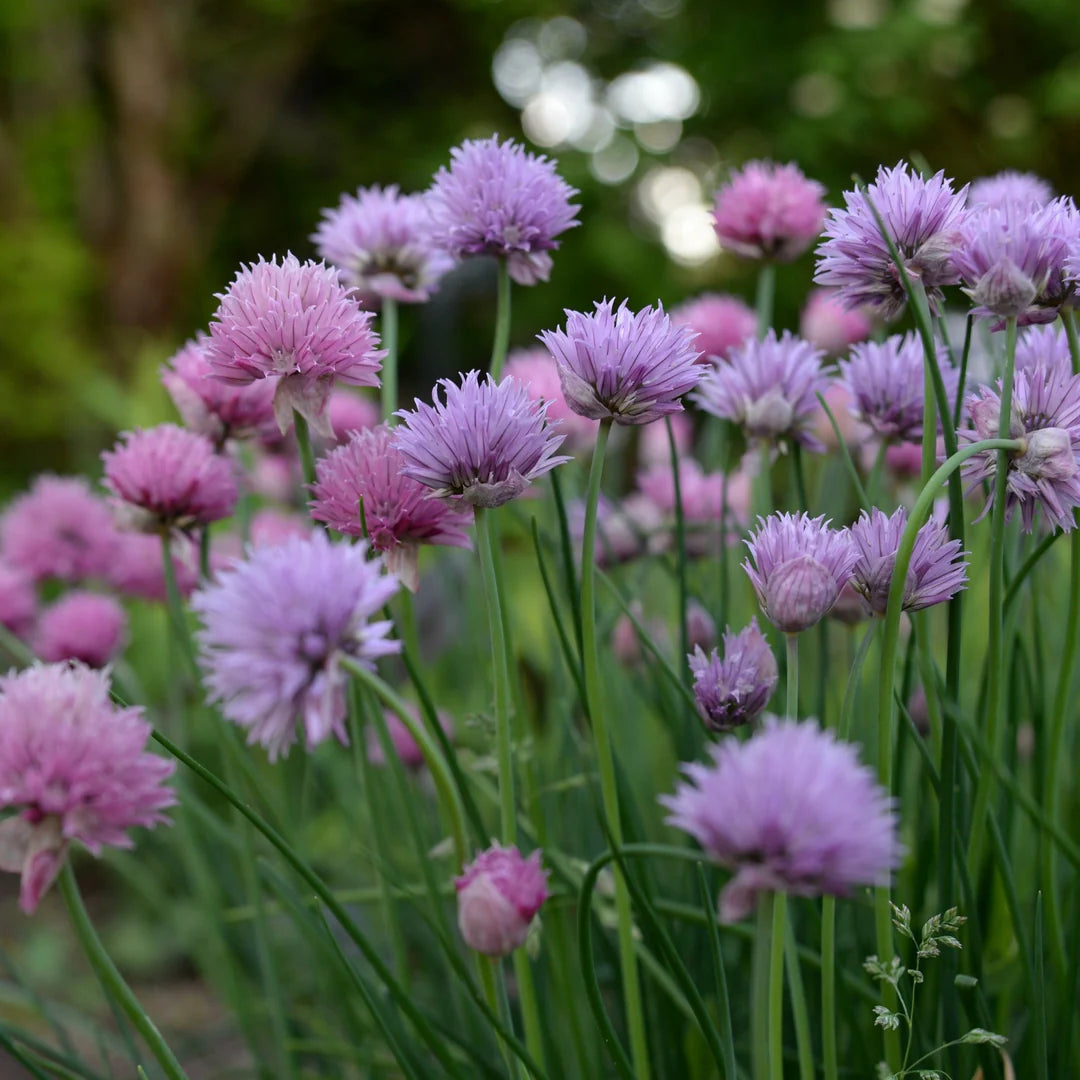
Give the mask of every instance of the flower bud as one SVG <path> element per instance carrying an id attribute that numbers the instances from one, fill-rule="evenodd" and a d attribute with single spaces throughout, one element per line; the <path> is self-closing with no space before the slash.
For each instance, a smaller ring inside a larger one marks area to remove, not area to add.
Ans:
<path id="1" fill-rule="evenodd" d="M 1025 451 L 1014 460 L 1014 467 L 1035 480 L 1044 479 L 1057 482 L 1068 480 L 1077 474 L 1078 468 L 1069 432 L 1062 428 L 1052 427 L 1035 430 L 1025 438 Z"/>
<path id="2" fill-rule="evenodd" d="M 774 571 L 769 581 L 764 605 L 769 618 L 778 629 L 786 633 L 798 633 L 816 624 L 826 614 L 836 601 L 840 588 L 833 574 L 824 566 L 810 555 L 802 555 L 788 561 Z"/>
<path id="3" fill-rule="evenodd" d="M 1003 316 L 1019 316 L 1032 304 L 1039 292 L 1038 284 L 1010 259 L 1004 258 L 980 278 L 973 289 L 966 290 L 977 305 L 995 314 Z"/>
<path id="4" fill-rule="evenodd" d="M 710 649 L 715 645 L 717 638 L 717 630 L 715 622 L 703 606 L 695 601 L 691 601 L 687 607 L 686 619 L 687 623 L 687 643 L 692 648 Z"/>
<path id="5" fill-rule="evenodd" d="M 469 947 L 485 955 L 497 957 L 506 955 L 525 943 L 532 922 L 547 896 L 547 872 L 542 869 L 539 849 L 524 859 L 516 847 L 503 847 L 496 843 L 475 858 L 454 881 L 458 894 L 458 926 Z"/>

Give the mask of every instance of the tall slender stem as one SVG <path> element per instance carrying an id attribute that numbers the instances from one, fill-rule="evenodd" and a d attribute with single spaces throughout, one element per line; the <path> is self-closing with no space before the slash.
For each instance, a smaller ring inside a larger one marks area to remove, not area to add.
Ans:
<path id="1" fill-rule="evenodd" d="M 307 421 L 299 412 L 294 410 L 294 423 L 297 442 L 300 454 L 303 478 L 306 490 L 310 488 L 315 482 L 316 476 L 313 451 L 309 428 Z"/>
<path id="2" fill-rule="evenodd" d="M 772 907 L 772 894 L 762 893 L 758 898 L 753 947 L 751 981 L 751 1067 L 753 1080 L 769 1080 L 769 986 Z"/>
<path id="3" fill-rule="evenodd" d="M 786 662 L 787 720 L 798 720 L 798 635 L 790 633 L 785 635 L 786 639 Z"/>
<path id="4" fill-rule="evenodd" d="M 775 278 L 776 268 L 773 262 L 763 262 L 758 273 L 756 293 L 757 337 L 763 339 L 772 324 L 775 292 Z"/>
<path id="5" fill-rule="evenodd" d="M 86 910 L 70 863 L 66 862 L 59 876 L 59 888 L 68 909 L 77 938 L 105 991 L 120 1007 L 142 1037 L 169 1080 L 187 1080 L 186 1074 L 154 1023 L 145 1012 L 109 956 L 94 927 Z"/>
<path id="6" fill-rule="evenodd" d="M 777 892 L 772 895 L 772 918 L 770 942 L 768 1038 L 769 1054 L 769 1080 L 784 1080 L 783 1055 L 783 977 L 787 900 L 786 893 Z"/>
<path id="7" fill-rule="evenodd" d="M 172 553 L 171 537 L 167 532 L 162 534 L 162 558 L 168 616 L 173 637 L 192 672 L 197 672 L 197 665 L 188 624 L 179 590 Z"/>
<path id="8" fill-rule="evenodd" d="M 496 381 L 501 379 L 509 344 L 511 312 L 511 280 L 506 259 L 498 259 L 496 321 L 489 370 Z"/>
<path id="9" fill-rule="evenodd" d="M 838 1080 L 838 1062 L 836 1016 L 836 960 L 835 951 L 836 897 L 827 895 L 822 897 L 821 934 L 821 1003 L 822 1059 L 825 1080 Z"/>
<path id="10" fill-rule="evenodd" d="M 812 1038 L 810 1028 L 809 1014 L 804 989 L 797 944 L 790 909 L 785 922 L 785 959 L 790 1001 L 795 1030 L 800 1080 L 815 1080 L 815 1071 Z"/>
<path id="11" fill-rule="evenodd" d="M 386 355 L 382 363 L 380 396 L 382 420 L 391 426 L 394 422 L 394 412 L 397 408 L 398 394 L 398 318 L 399 314 L 397 300 L 385 297 L 382 302 L 380 320 L 381 342 Z"/>
<path id="12" fill-rule="evenodd" d="M 677 553 L 680 659 L 679 670 L 685 677 L 689 647 L 687 619 L 688 596 L 687 585 L 687 559 L 685 517 L 683 505 L 678 451 L 673 426 L 670 417 L 665 417 L 665 421 L 671 464 L 675 502 L 675 526 Z"/>

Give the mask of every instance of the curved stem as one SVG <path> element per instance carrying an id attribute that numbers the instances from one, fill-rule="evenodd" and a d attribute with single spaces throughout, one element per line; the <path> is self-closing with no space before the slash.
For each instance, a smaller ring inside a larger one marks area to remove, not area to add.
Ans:
<path id="1" fill-rule="evenodd" d="M 398 312 L 397 300 L 385 297 L 382 302 L 380 320 L 381 342 L 387 354 L 382 363 L 380 392 L 382 420 L 391 426 L 395 422 L 393 414 L 397 407 L 398 393 Z"/>
<path id="2" fill-rule="evenodd" d="M 315 483 L 316 475 L 313 450 L 307 421 L 299 412 L 294 410 L 294 420 L 295 432 L 301 460 L 303 478 L 306 492 Z"/>
<path id="3" fill-rule="evenodd" d="M 772 894 L 772 910 L 769 973 L 768 1051 L 770 1080 L 783 1080 L 783 969 L 787 903 L 787 897 L 782 891 Z"/>
<path id="4" fill-rule="evenodd" d="M 498 259 L 498 270 L 496 317 L 494 336 L 489 370 L 496 381 L 500 381 L 509 345 L 511 310 L 511 280 L 506 259 Z"/>

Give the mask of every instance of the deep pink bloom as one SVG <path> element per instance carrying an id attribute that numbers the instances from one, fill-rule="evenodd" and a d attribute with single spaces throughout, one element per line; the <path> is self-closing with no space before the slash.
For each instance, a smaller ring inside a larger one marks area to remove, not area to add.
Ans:
<path id="1" fill-rule="evenodd" d="M 699 714 L 707 727 L 714 732 L 728 731 L 752 721 L 764 710 L 777 684 L 779 676 L 775 657 L 753 618 L 750 624 L 737 634 L 727 629 L 723 635 L 723 660 L 715 647 L 708 656 L 699 646 L 687 659 L 694 678 L 693 691 Z"/>
<path id="2" fill-rule="evenodd" d="M 738 254 L 751 258 L 788 262 L 801 255 L 821 232 L 826 212 L 825 187 L 807 178 L 793 162 L 782 166 L 769 161 L 751 161 L 740 170 L 733 171 L 728 182 L 717 192 L 713 216 L 715 229 L 721 244 Z"/>
<path id="3" fill-rule="evenodd" d="M 239 493 L 229 460 L 217 453 L 207 437 L 171 424 L 163 424 L 156 427 L 123 433 L 115 448 L 102 454 L 105 470 L 105 485 L 114 496 L 114 503 L 127 525 L 148 532 L 203 526 L 230 516 L 236 505 Z"/>
<path id="4" fill-rule="evenodd" d="M 1053 189 L 1047 181 L 1033 173 L 1023 173 L 1012 170 L 1006 170 L 993 175 L 972 181 L 969 186 L 967 202 L 970 207 L 986 206 L 999 208 L 1012 204 L 1022 207 L 1047 205 L 1054 199 Z"/>
<path id="5" fill-rule="evenodd" d="M 394 750 L 401 761 L 408 769 L 420 770 L 425 763 L 420 747 L 405 724 L 394 711 L 387 709 L 384 714 L 388 734 Z M 366 730 L 366 738 L 369 761 L 374 765 L 381 766 L 386 764 L 386 758 L 380 741 L 373 725 L 369 724 Z M 454 728 L 450 718 L 439 712 L 438 717 L 441 728 L 449 740 L 453 740 Z M 417 722 L 423 726 L 419 710 L 411 704 L 408 709 Z"/>
<path id="6" fill-rule="evenodd" d="M 328 417 L 334 439 L 339 443 L 347 442 L 352 433 L 376 427 L 380 421 L 379 406 L 370 399 L 350 390 L 339 389 L 332 392 L 328 404 Z"/>
<path id="7" fill-rule="evenodd" d="M 758 892 L 773 891 L 801 896 L 848 895 L 856 885 L 886 885 L 901 856 L 897 814 L 888 793 L 878 784 L 873 770 L 860 763 L 855 746 L 837 740 L 831 731 L 820 731 L 815 721 L 778 721 L 774 718 L 748 740 L 725 739 L 711 748 L 712 764 L 684 764 L 687 781 L 678 785 L 674 794 L 660 799 L 670 812 L 668 822 L 692 835 L 713 860 L 736 872 L 721 894 L 718 911 L 722 922 L 736 922 L 753 912 Z"/>
<path id="8" fill-rule="evenodd" d="M 527 387 L 530 398 L 537 402 L 544 401 L 548 403 L 546 415 L 550 422 L 559 424 L 560 433 L 566 437 L 568 447 L 588 447 L 594 443 L 599 422 L 583 416 L 572 410 L 564 397 L 557 363 L 547 349 L 539 347 L 512 350 L 509 354 L 505 366 L 505 373 L 517 379 Z"/>
<path id="9" fill-rule="evenodd" d="M 800 335 L 814 346 L 831 355 L 837 355 L 846 351 L 850 346 L 867 338 L 873 329 L 873 320 L 864 309 L 851 309 L 842 301 L 836 289 L 816 288 L 810 294 L 800 316 Z"/>
<path id="10" fill-rule="evenodd" d="M 547 873 L 542 867 L 539 849 L 525 859 L 516 847 L 504 847 L 496 843 L 477 856 L 454 881 L 458 896 L 458 925 L 468 947 L 488 956 L 505 956 L 525 943 L 532 922 L 547 896 Z"/>
<path id="11" fill-rule="evenodd" d="M 159 602 L 167 600 L 162 543 L 160 537 L 141 533 L 119 533 L 115 559 L 106 575 L 107 582 L 124 595 Z M 189 596 L 198 583 L 198 554 L 195 543 L 184 534 L 175 534 L 170 538 L 171 556 L 178 591 L 182 598 Z"/>
<path id="12" fill-rule="evenodd" d="M 754 310 L 737 297 L 714 293 L 705 293 L 684 303 L 671 312 L 671 320 L 674 325 L 688 327 L 696 336 L 694 344 L 701 354 L 698 361 L 705 362 L 711 359 L 726 359 L 732 350 L 755 336 L 757 328 L 757 317 Z"/>
<path id="13" fill-rule="evenodd" d="M 25 572 L 6 562 L 0 561 L 0 625 L 19 637 L 25 636 L 33 626 L 37 609 L 37 599 L 33 581 Z"/>
<path id="14" fill-rule="evenodd" d="M 36 633 L 36 653 L 46 662 L 76 660 L 94 668 L 103 668 L 119 654 L 125 642 L 127 618 L 123 608 L 111 597 L 89 592 L 75 591 L 67 594 L 43 611 Z"/>
<path id="15" fill-rule="evenodd" d="M 281 432 L 290 428 L 294 409 L 308 421 L 314 430 L 328 438 L 333 434 L 326 416 L 328 398 L 335 383 L 376 387 L 384 351 L 378 350 L 378 337 L 370 325 L 374 313 L 362 309 L 349 288 L 342 284 L 337 270 L 316 262 L 301 263 L 290 253 L 279 262 L 262 260 L 241 269 L 227 291 L 217 295 L 221 302 L 210 326 L 210 336 L 204 350 L 219 380 L 242 385 L 266 378 L 275 379 L 274 410 Z"/>
<path id="16" fill-rule="evenodd" d="M 151 730 L 140 707 L 117 707 L 110 699 L 108 675 L 67 663 L 36 666 L 0 679 L 0 809 L 15 809 L 17 814 L 0 822 L 0 869 L 22 874 L 20 905 L 26 913 L 32 913 L 62 867 L 68 845 L 76 840 L 97 856 L 104 846 L 132 847 L 127 830 L 136 826 L 151 827 L 166 820 L 161 811 L 175 803 L 175 794 L 164 783 L 174 770 L 172 763 L 144 749 Z"/>

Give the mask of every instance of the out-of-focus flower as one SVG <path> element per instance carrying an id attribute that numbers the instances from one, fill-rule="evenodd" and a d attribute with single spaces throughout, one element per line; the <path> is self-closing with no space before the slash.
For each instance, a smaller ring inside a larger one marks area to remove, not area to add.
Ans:
<path id="1" fill-rule="evenodd" d="M 24 637 L 33 626 L 37 609 L 37 601 L 36 592 L 31 578 L 22 570 L 4 561 L 0 561 L 0 625 L 18 637 Z"/>
<path id="2" fill-rule="evenodd" d="M 94 668 L 103 668 L 118 655 L 124 646 L 127 627 L 127 617 L 121 605 L 111 597 L 90 592 L 74 591 L 64 596 L 42 612 L 36 635 L 36 650 L 41 659 L 48 662 L 75 660 Z"/>
<path id="3" fill-rule="evenodd" d="M 1055 197 L 1050 183 L 1033 173 L 1024 173 L 1013 170 L 1006 170 L 990 176 L 976 179 L 969 185 L 967 201 L 969 208 L 984 207 L 1002 208 L 1008 205 L 1014 205 L 1025 208 L 1033 205 L 1040 206 L 1050 203 Z"/>
<path id="4" fill-rule="evenodd" d="M 119 533 L 115 559 L 106 575 L 107 583 L 124 595 L 159 602 L 167 600 L 162 543 L 160 537 L 139 533 Z M 195 543 L 184 534 L 170 538 L 171 558 L 178 591 L 181 597 L 188 597 L 198 584 L 198 554 Z"/>
<path id="5" fill-rule="evenodd" d="M 458 924 L 463 938 L 469 947 L 485 955 L 498 957 L 507 955 L 525 943 L 532 923 L 547 896 L 547 873 L 542 867 L 539 849 L 525 859 L 516 847 L 504 847 L 496 843 L 476 857 L 454 881 L 458 896 Z"/>
<path id="6" fill-rule="evenodd" d="M 723 660 L 715 647 L 708 656 L 699 646 L 688 659 L 694 678 L 693 691 L 699 714 L 707 727 L 714 732 L 728 731 L 750 722 L 765 709 L 778 681 L 778 668 L 772 651 L 757 625 L 755 618 L 749 625 L 737 634 L 727 629 L 723 635 Z"/>
<path id="7" fill-rule="evenodd" d="M 715 621 L 704 606 L 696 600 L 690 600 L 687 605 L 686 622 L 687 641 L 690 647 L 696 649 L 712 649 L 717 639 L 717 629 Z"/>
<path id="8" fill-rule="evenodd" d="M 640 428 L 638 447 L 638 459 L 644 467 L 667 465 L 670 469 L 671 457 L 671 447 L 666 426 L 670 423 L 674 437 L 676 454 L 680 457 L 691 453 L 693 441 L 693 424 L 690 416 L 685 413 L 676 413 Z"/>
<path id="9" fill-rule="evenodd" d="M 1071 356 L 1066 332 L 1062 326 L 1043 324 L 1025 327 L 1018 335 L 1015 354 L 1015 370 L 1026 370 L 1037 366 L 1058 367 L 1066 374 L 1071 373 Z"/>
<path id="10" fill-rule="evenodd" d="M 867 312 L 859 308 L 851 309 L 842 300 L 836 290 L 827 288 L 817 288 L 811 292 L 800 316 L 800 335 L 817 348 L 830 355 L 842 354 L 852 345 L 867 338 L 873 329 L 873 321 Z"/>
<path id="11" fill-rule="evenodd" d="M 388 709 L 384 713 L 387 731 L 395 752 L 403 765 L 410 769 L 419 770 L 424 766 L 424 758 L 419 746 L 407 727 L 394 711 Z M 386 758 L 381 744 L 373 726 L 369 725 L 366 730 L 366 738 L 369 762 L 380 767 L 386 764 Z M 454 728 L 450 718 L 440 713 L 438 717 L 440 725 L 447 738 L 453 740 Z M 419 710 L 410 704 L 410 713 L 422 725 Z"/>
<path id="12" fill-rule="evenodd" d="M 713 293 L 705 293 L 684 303 L 670 313 L 672 324 L 688 327 L 696 336 L 693 344 L 700 351 L 699 362 L 727 358 L 732 350 L 755 336 L 757 328 L 757 317 L 753 309 L 737 297 Z"/>
<path id="13" fill-rule="evenodd" d="M 547 349 L 539 347 L 511 350 L 506 361 L 505 373 L 517 379 L 527 387 L 530 398 L 538 402 L 548 402 L 546 415 L 549 422 L 560 424 L 560 433 L 566 436 L 567 447 L 583 448 L 593 445 L 599 422 L 580 415 L 571 409 L 564 398 L 557 364 Z"/>
<path id="14" fill-rule="evenodd" d="M 333 432 L 333 438 L 339 443 L 347 442 L 352 433 L 376 427 L 380 421 L 379 409 L 376 403 L 357 393 L 344 389 L 338 389 L 331 393 L 328 404 L 328 419 Z"/>

